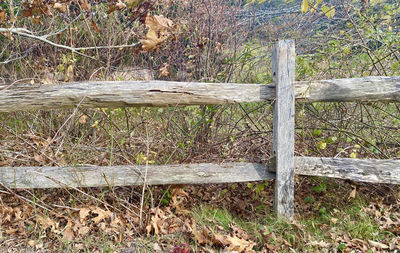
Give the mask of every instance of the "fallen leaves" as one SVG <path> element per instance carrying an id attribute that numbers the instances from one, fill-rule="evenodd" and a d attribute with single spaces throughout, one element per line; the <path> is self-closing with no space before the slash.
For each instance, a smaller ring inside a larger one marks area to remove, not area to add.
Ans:
<path id="1" fill-rule="evenodd" d="M 209 230 L 205 227 L 203 227 L 200 233 L 197 229 L 195 224 L 192 229 L 192 233 L 196 240 L 199 245 L 207 245 L 216 247 L 220 247 L 224 248 L 224 252 L 255 252 L 253 249 L 256 244 L 246 233 L 245 238 L 241 237 L 234 233 L 233 235 L 227 235 L 221 234 L 223 231 L 219 233 L 213 233 L 211 236 Z M 235 225 L 231 224 L 231 227 L 236 227 Z"/>
<path id="2" fill-rule="evenodd" d="M 229 188 L 221 194 L 221 190 L 227 187 L 214 188 L 214 186 L 201 187 L 179 185 L 168 188 L 171 197 L 168 203 L 154 208 L 144 207 L 143 218 L 146 228 L 140 228 L 138 216 L 125 209 L 121 212 L 101 203 L 95 204 L 91 203 L 74 205 L 69 209 L 54 209 L 55 213 L 41 212 L 39 207 L 34 213 L 29 205 L 20 203 L 15 206 L 13 201 L 0 207 L 0 219 L 4 236 L 10 236 L 24 238 L 26 245 L 36 250 L 47 247 L 47 240 L 61 239 L 70 243 L 73 250 L 78 251 L 87 247 L 81 243 L 82 239 L 93 236 L 105 238 L 109 243 L 140 239 L 151 240 L 156 236 L 158 241 L 150 246 L 155 252 L 284 252 L 291 248 L 301 251 L 305 247 L 315 252 L 324 251 L 333 251 L 339 248 L 343 248 L 345 252 L 364 252 L 370 249 L 374 252 L 391 252 L 400 247 L 400 237 L 385 238 L 376 236 L 358 239 L 350 232 L 336 230 L 346 222 L 348 218 L 341 219 L 342 211 L 339 207 L 331 212 L 332 216 L 325 220 L 323 224 L 315 220 L 314 230 L 322 231 L 324 237 L 315 237 L 304 225 L 295 222 L 290 224 L 282 230 L 272 227 L 257 227 L 256 233 L 246 227 L 234 222 L 223 224 L 214 217 L 214 213 L 204 213 L 208 217 L 203 221 L 193 218 L 192 212 L 188 213 L 189 208 L 199 204 L 194 197 L 198 196 L 207 197 L 210 202 L 225 206 L 229 203 L 236 202 L 229 210 L 238 209 L 238 199 L 247 199 L 241 195 L 248 187 L 244 184 L 243 189 L 236 185 L 234 190 Z M 359 211 L 374 219 L 381 231 L 388 231 L 399 236 L 400 219 L 399 205 L 391 202 L 384 204 L 378 201 Z M 37 136 L 31 136 L 33 145 L 42 148 L 47 144 L 46 140 Z M 28 226 L 36 227 L 45 239 L 38 240 L 31 231 L 26 230 Z M 52 194 L 42 194 L 39 198 L 51 207 Z M 347 197 L 354 188 L 343 191 L 343 195 Z M 257 203 L 254 199 L 248 198 L 247 203 Z M 288 239 L 288 234 L 295 236 L 295 240 Z M 192 250 L 186 242 L 196 245 Z M 358 186 L 358 192 L 362 194 L 363 188 Z M 162 193 L 165 188 L 160 188 L 158 194 Z M 110 196 L 105 195 L 104 199 L 108 200 Z M 59 200 L 66 201 L 64 196 Z"/>
<path id="3" fill-rule="evenodd" d="M 164 210 L 158 207 L 151 209 L 150 214 L 150 221 L 146 227 L 146 231 L 148 236 L 152 233 L 157 236 L 181 232 L 189 231 L 191 226 L 192 221 L 190 218 L 182 219 L 173 213 L 169 207 Z"/>
<path id="4" fill-rule="evenodd" d="M 111 212 L 107 210 L 104 210 L 98 207 L 96 207 L 90 212 L 97 215 L 96 217 L 92 218 L 92 221 L 96 224 L 100 223 L 100 222 L 109 217 L 110 217 Z"/>

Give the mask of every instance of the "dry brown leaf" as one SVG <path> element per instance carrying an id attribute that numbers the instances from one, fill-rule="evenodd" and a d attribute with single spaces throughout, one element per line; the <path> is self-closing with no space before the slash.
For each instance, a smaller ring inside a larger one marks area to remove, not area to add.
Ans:
<path id="1" fill-rule="evenodd" d="M 14 208 L 14 211 L 15 221 L 18 221 L 24 219 L 20 216 L 22 215 L 22 210 L 21 212 L 20 208 L 16 207 L 18 208 Z"/>
<path id="2" fill-rule="evenodd" d="M 15 235 L 18 231 L 18 229 L 16 228 L 9 227 L 9 228 L 5 230 L 6 234 L 11 235 Z"/>
<path id="3" fill-rule="evenodd" d="M 53 5 L 53 8 L 62 13 L 66 12 L 67 8 L 67 5 L 65 3 L 61 3 L 57 2 Z"/>
<path id="4" fill-rule="evenodd" d="M 74 238 L 75 237 L 73 231 L 72 232 L 71 228 L 68 227 L 68 228 L 63 231 L 63 234 L 64 238 L 68 240 L 68 241 L 72 241 Z"/>
<path id="5" fill-rule="evenodd" d="M 4 10 L 0 10 L 0 24 L 7 20 L 7 12 Z"/>
<path id="6" fill-rule="evenodd" d="M 163 252 L 163 251 L 159 244 L 158 243 L 154 243 L 153 246 L 153 250 L 156 252 Z"/>
<path id="7" fill-rule="evenodd" d="M 85 219 L 89 214 L 91 210 L 88 208 L 80 208 L 79 212 L 80 222 L 83 223 Z"/>
<path id="8" fill-rule="evenodd" d="M 379 242 L 371 241 L 373 240 L 368 240 L 368 241 L 370 245 L 370 246 L 380 249 L 387 249 L 390 247 L 387 245 Z"/>
<path id="9" fill-rule="evenodd" d="M 80 0 L 79 2 L 82 9 L 87 10 L 85 11 L 89 11 L 91 9 L 91 5 L 89 1 L 87 0 Z"/>
<path id="10" fill-rule="evenodd" d="M 253 249 L 253 247 L 257 244 L 254 242 L 250 241 L 238 238 L 239 237 L 233 236 L 235 237 L 227 236 L 226 239 L 229 243 L 229 245 L 228 250 L 232 251 L 243 252 L 254 252 Z"/>
<path id="11" fill-rule="evenodd" d="M 117 1 L 119 2 L 115 5 L 116 7 L 116 9 L 121 10 L 125 8 L 126 8 L 126 4 L 120 0 L 121 1 Z"/>
<path id="12" fill-rule="evenodd" d="M 219 234 L 215 234 L 213 240 L 213 244 L 217 246 L 225 246 L 229 244 L 229 242 L 227 242 L 225 236 Z"/>
<path id="13" fill-rule="evenodd" d="M 80 243 L 76 244 L 74 244 L 74 249 L 75 249 L 80 252 L 80 251 L 84 249 L 84 244 Z"/>
<path id="14" fill-rule="evenodd" d="M 166 38 L 164 37 L 158 37 L 157 33 L 153 30 L 149 30 L 146 35 L 146 39 L 140 41 L 142 44 L 142 49 L 145 51 L 149 52 L 155 50 L 160 44 L 166 40 Z"/>
<path id="15" fill-rule="evenodd" d="M 221 52 L 222 46 L 222 44 L 218 42 L 217 41 L 215 48 L 217 49 L 215 50 L 219 52 L 220 50 Z"/>
<path id="16" fill-rule="evenodd" d="M 97 207 L 91 212 L 98 215 L 97 217 L 92 218 L 92 221 L 96 223 L 97 224 L 101 221 L 108 218 L 110 216 L 111 212 L 107 210 L 107 211 L 104 210 L 98 207 Z"/>
<path id="17" fill-rule="evenodd" d="M 160 207 L 156 207 L 156 208 L 151 209 L 151 213 L 152 213 L 150 224 L 146 227 L 147 235 L 149 236 L 152 230 L 154 230 L 154 234 L 157 235 L 159 235 L 159 226 L 158 222 L 160 221 L 159 214 L 163 212 L 158 208 Z"/>
<path id="18" fill-rule="evenodd" d="M 44 218 L 46 217 L 39 216 L 38 220 L 39 220 L 40 225 L 41 225 L 43 230 L 44 230 L 50 227 L 53 231 L 57 229 L 55 228 L 58 228 L 58 223 L 57 223 L 50 218 L 48 217 Z"/>
<path id="19" fill-rule="evenodd" d="M 311 241 L 307 244 L 314 246 L 316 246 L 322 248 L 328 248 L 332 245 L 329 243 L 325 242 L 321 240 L 322 241 Z"/>
<path id="20" fill-rule="evenodd" d="M 86 235 L 88 232 L 89 234 L 90 228 L 86 226 L 83 226 L 85 227 L 81 227 L 78 231 L 78 234 L 81 235 Z"/>
<path id="21" fill-rule="evenodd" d="M 109 4 L 108 7 L 109 7 L 106 13 L 109 14 L 115 11 L 117 9 L 115 8 L 116 6 L 112 4 Z"/>
<path id="22" fill-rule="evenodd" d="M 161 77 L 166 77 L 170 75 L 169 70 L 168 72 L 168 68 L 169 64 L 168 63 L 164 63 L 162 67 L 159 70 L 160 72 L 158 76 Z"/>
<path id="23" fill-rule="evenodd" d="M 33 11 L 30 9 L 24 9 L 22 12 L 22 17 L 29 17 L 33 15 Z"/>
<path id="24" fill-rule="evenodd" d="M 142 44 L 142 48 L 143 50 L 148 52 L 157 49 L 160 44 L 166 40 L 167 40 L 170 35 L 170 31 L 173 26 L 173 22 L 169 19 L 162 16 L 155 15 L 153 16 L 147 16 L 145 22 L 147 28 L 149 29 L 146 35 L 146 38 L 140 41 Z"/>
<path id="25" fill-rule="evenodd" d="M 33 247 L 37 244 L 36 240 L 29 240 L 28 243 L 29 246 Z"/>
<path id="26" fill-rule="evenodd" d="M 160 229 L 159 224 L 160 220 L 161 221 L 159 217 L 158 216 L 154 216 L 151 218 L 152 226 L 154 229 L 154 234 L 158 236 L 159 234 Z"/>
<path id="27" fill-rule="evenodd" d="M 352 186 L 353 188 L 353 190 L 351 191 L 349 195 L 349 199 L 354 199 L 356 195 L 356 186 Z"/>
<path id="28" fill-rule="evenodd" d="M 392 250 L 396 249 L 400 248 L 400 237 L 396 237 L 392 239 L 389 246 L 391 251 L 394 251 Z"/>
<path id="29" fill-rule="evenodd" d="M 249 237 L 248 233 L 241 228 L 236 225 L 233 223 L 228 226 L 232 229 L 232 233 L 236 236 L 240 238 L 245 240 L 249 240 Z"/>
<path id="30" fill-rule="evenodd" d="M 201 233 L 196 229 L 196 225 L 194 225 L 192 229 L 192 232 L 199 245 L 207 244 L 211 242 L 211 241 L 208 234 L 207 230 L 204 226 Z"/>
<path id="31" fill-rule="evenodd" d="M 91 20 L 91 24 L 95 31 L 99 33 L 100 33 L 100 30 L 94 20 Z"/>
<path id="32" fill-rule="evenodd" d="M 148 16 L 148 18 L 146 18 L 146 24 L 150 29 L 158 31 L 162 31 L 173 27 L 173 22 L 169 19 L 161 15 L 156 15 L 152 16 Z"/>
<path id="33" fill-rule="evenodd" d="M 86 124 L 87 122 L 88 116 L 87 115 L 83 115 L 79 118 L 78 122 L 81 124 Z"/>

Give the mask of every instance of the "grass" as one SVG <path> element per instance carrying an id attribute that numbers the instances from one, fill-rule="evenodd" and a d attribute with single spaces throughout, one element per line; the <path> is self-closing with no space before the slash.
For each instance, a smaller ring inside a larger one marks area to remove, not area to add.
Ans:
<path id="1" fill-rule="evenodd" d="M 245 236 L 247 241 L 255 244 L 254 250 L 268 249 L 274 252 L 312 252 L 328 248 L 335 251 L 350 252 L 357 247 L 372 247 L 370 241 L 396 245 L 393 241 L 398 235 L 393 225 L 386 229 L 374 212 L 377 211 L 397 224 L 400 216 L 396 210 L 389 210 L 390 203 L 397 205 L 400 198 L 399 189 L 355 184 L 357 191 L 355 198 L 348 198 L 354 188 L 349 183 L 337 180 L 299 176 L 296 180 L 296 220 L 291 223 L 276 219 L 272 209 L 273 183 L 263 182 L 210 186 L 189 186 L 183 189 L 190 192 L 183 207 L 176 208 L 171 189 L 164 187 L 153 187 L 146 189 L 144 205 L 144 228 L 134 221 L 135 217 L 124 212 L 137 212 L 140 202 L 141 189 L 133 187 L 120 188 L 111 186 L 103 189 L 85 189 L 85 193 L 98 199 L 91 198 L 73 190 L 35 190 L 30 193 L 16 192 L 34 201 L 34 212 L 25 218 L 34 223 L 25 227 L 26 235 L 8 234 L 4 231 L 15 226 L 16 211 L 4 211 L 2 219 L 11 215 L 13 222 L 3 221 L 4 242 L 11 237 L 26 242 L 37 241 L 34 247 L 43 243 L 42 249 L 71 252 L 91 252 L 99 249 L 103 252 L 114 252 L 135 243 L 137 251 L 150 252 L 156 242 L 164 251 L 171 252 L 175 246 L 189 243 L 194 252 L 217 250 L 233 247 L 228 241 L 223 245 L 211 241 L 207 244 L 200 244 L 190 229 L 194 226 L 207 229 L 209 236 L 222 235 L 226 237 Z M 12 166 L 27 166 L 69 164 L 83 164 L 112 165 L 129 163 L 143 164 L 146 159 L 156 164 L 194 162 L 214 162 L 238 160 L 260 162 L 260 157 L 266 160 L 270 147 L 270 110 L 264 105 L 237 106 L 170 108 L 150 108 L 118 110 L 88 110 L 78 111 L 73 120 L 69 122 L 70 111 L 34 112 L 1 115 L 2 124 L 8 127 L 0 130 L 2 149 L 8 152 L 0 152 L 0 163 Z M 302 116 L 301 129 L 297 130 L 296 150 L 301 154 L 316 153 L 326 156 L 335 156 L 339 147 L 350 151 L 362 140 L 341 138 L 341 132 L 328 130 L 314 131 L 312 126 L 322 122 L 305 109 Z M 123 233 L 109 232 L 112 216 L 98 224 L 85 220 L 93 235 L 80 235 L 75 231 L 75 238 L 71 241 L 65 240 L 64 236 L 42 228 L 38 216 L 50 217 L 64 229 L 69 220 L 74 225 L 79 219 L 78 209 L 94 205 L 117 214 L 124 220 Z M 148 234 L 146 226 L 152 223 L 152 208 L 161 208 L 163 216 L 157 218 L 165 228 L 157 236 L 153 227 Z M 7 205 L 22 211 L 27 204 L 19 199 L 10 200 L 10 194 L 0 193 L 0 197 Z M 337 116 L 328 105 L 326 111 L 319 112 L 319 117 L 333 118 Z M 364 109 L 355 105 L 354 110 L 345 117 L 354 117 Z M 182 229 L 168 234 L 172 223 L 179 223 Z M 394 146 L 385 150 L 393 158 L 399 149 Z M 371 130 L 363 138 L 376 139 L 381 138 Z M 317 149 L 316 144 L 321 140 L 327 143 L 327 149 Z M 32 159 L 42 152 L 51 159 Z M 357 130 L 357 122 L 348 126 L 349 132 Z M 81 115 L 89 115 L 85 122 L 78 122 Z M 146 144 L 150 140 L 149 157 L 146 157 Z M 57 135 L 58 130 L 66 121 L 66 127 Z M 339 137 L 333 142 L 326 141 L 332 136 Z M 36 205 L 42 205 L 54 212 L 49 212 Z M 378 210 L 367 211 L 372 204 Z M 51 205 L 67 206 L 66 210 Z M 52 246 L 47 242 L 51 239 L 56 241 Z M 357 151 L 360 157 L 369 154 Z M 55 140 L 46 147 L 49 138 Z M 386 143 L 378 143 L 379 147 L 384 148 Z M 181 209 L 189 212 L 183 215 Z M 58 212 L 62 217 L 54 216 Z M 111 204 L 112 208 L 103 204 Z M 55 155 L 57 149 L 61 152 Z"/>
<path id="2" fill-rule="evenodd" d="M 35 190 L 31 192 L 21 191 L 16 194 L 29 198 L 36 204 L 30 205 L 19 198 L 0 192 L 1 205 L 0 212 L 3 235 L 0 244 L 5 245 L 12 240 L 20 242 L 11 246 L 20 245 L 40 251 L 87 252 L 118 252 L 122 249 L 136 249 L 132 252 L 151 252 L 156 248 L 160 248 L 165 252 L 171 252 L 177 248 L 187 244 L 194 252 L 218 252 L 234 247 L 236 242 L 249 244 L 252 250 L 257 251 L 268 249 L 272 252 L 307 252 L 324 251 L 351 252 L 356 249 L 373 249 L 379 252 L 383 248 L 377 248 L 380 244 L 393 247 L 400 247 L 398 226 L 400 222 L 399 215 L 400 206 L 399 189 L 358 184 L 349 184 L 343 181 L 330 179 L 302 177 L 296 184 L 295 204 L 296 215 L 293 223 L 276 218 L 268 201 L 273 198 L 273 183 L 267 182 L 248 183 L 195 186 L 186 186 L 181 189 L 187 193 L 183 202 L 175 202 L 174 191 L 165 187 L 153 187 L 145 192 L 149 199 L 145 201 L 144 210 L 145 227 L 141 227 L 134 213 L 138 206 L 141 187 L 133 187 L 90 189 L 83 190 L 90 196 L 96 196 L 96 200 L 73 190 Z M 97 207 L 101 212 L 93 212 L 86 216 L 81 216 L 79 209 Z M 68 223 L 74 232 L 72 240 L 65 233 Z M 202 241 L 202 237 L 192 231 L 195 227 L 201 234 L 204 229 L 208 237 Z M 97 216 L 110 210 L 104 219 L 96 221 Z M 80 227 L 88 227 L 89 233 L 79 234 Z M 355 197 L 349 197 L 355 186 L 357 190 Z M 115 226 L 111 225 L 117 218 L 123 221 Z M 165 192 L 171 193 L 168 199 L 164 204 Z M 262 210 L 255 208 L 261 203 L 266 207 Z M 112 204 L 112 209 L 107 208 L 102 202 Z M 244 200 L 245 207 L 241 206 L 240 200 Z M 17 232 L 5 232 L 15 228 Z M 137 197 L 129 198 L 135 192 Z M 385 223 L 390 217 L 391 223 Z M 158 233 L 154 228 L 155 224 L 158 228 Z M 164 203 L 159 207 L 156 203 Z"/>

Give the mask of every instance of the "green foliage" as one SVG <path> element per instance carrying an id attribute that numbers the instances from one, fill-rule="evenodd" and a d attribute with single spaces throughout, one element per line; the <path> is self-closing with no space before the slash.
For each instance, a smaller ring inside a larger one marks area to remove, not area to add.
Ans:
<path id="1" fill-rule="evenodd" d="M 312 190 L 318 193 L 319 194 L 324 193 L 322 192 L 326 191 L 327 187 L 327 183 L 325 182 L 326 181 L 322 182 L 319 184 L 313 187 Z"/>

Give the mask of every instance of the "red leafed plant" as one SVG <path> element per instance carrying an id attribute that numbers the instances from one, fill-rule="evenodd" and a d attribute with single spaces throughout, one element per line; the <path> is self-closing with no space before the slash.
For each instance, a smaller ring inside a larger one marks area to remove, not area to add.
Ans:
<path id="1" fill-rule="evenodd" d="M 190 253 L 192 252 L 191 248 L 190 248 L 188 243 L 186 243 L 178 245 L 173 248 L 172 253 Z"/>

